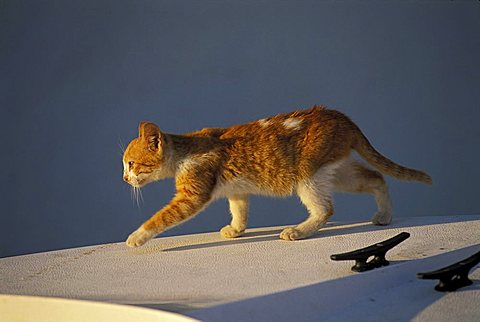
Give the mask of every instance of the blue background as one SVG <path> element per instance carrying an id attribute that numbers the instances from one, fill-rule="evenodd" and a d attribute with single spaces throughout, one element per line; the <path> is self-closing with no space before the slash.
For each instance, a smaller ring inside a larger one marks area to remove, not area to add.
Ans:
<path id="1" fill-rule="evenodd" d="M 362 129 L 379 151 L 401 164 L 428 171 L 434 179 L 434 187 L 388 179 L 396 216 L 447 215 L 478 213 L 479 150 L 480 82 L 480 1 L 406 1 L 402 2 L 312 1 L 38 1 L 2 0 L 0 4 L 0 125 L 1 143 L 0 176 L 1 182 L 0 257 L 70 247 L 125 240 L 128 235 L 173 196 L 173 180 L 167 180 L 143 188 L 144 202 L 139 208 L 130 199 L 130 188 L 122 181 L 121 142 L 125 145 L 136 135 L 138 122 L 145 120 L 155 121 L 165 132 L 181 133 L 211 126 L 227 126 L 318 104 L 324 104 L 348 114 Z M 256 197 L 252 200 L 250 226 L 295 224 L 307 214 L 297 198 L 275 199 Z M 218 230 L 229 221 L 227 202 L 221 199 L 192 220 L 165 233 L 172 235 Z M 373 197 L 362 195 L 338 195 L 334 220 L 368 220 L 375 211 Z"/>

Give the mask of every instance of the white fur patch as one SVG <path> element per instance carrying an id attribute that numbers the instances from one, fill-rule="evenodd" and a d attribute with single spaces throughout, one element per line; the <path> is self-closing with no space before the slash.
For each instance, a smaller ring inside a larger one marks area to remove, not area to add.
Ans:
<path id="1" fill-rule="evenodd" d="M 180 173 L 186 171 L 191 170 L 189 169 L 193 168 L 199 164 L 199 160 L 198 160 L 191 158 L 187 158 L 185 159 L 179 163 L 178 168 L 178 170 Z"/>
<path id="2" fill-rule="evenodd" d="M 261 119 L 257 121 L 260 126 L 262 127 L 266 127 L 272 124 L 272 121 L 267 119 Z"/>
<path id="3" fill-rule="evenodd" d="M 177 172 L 181 173 L 182 172 L 187 171 L 194 168 L 203 163 L 207 163 L 213 158 L 215 158 L 215 153 L 211 152 L 208 153 L 206 153 L 192 157 L 188 157 L 179 162 L 178 166 L 177 167 Z"/>
<path id="4" fill-rule="evenodd" d="M 283 230 L 279 237 L 285 240 L 295 240 L 309 237 L 325 224 L 332 212 L 331 191 L 336 170 L 342 165 L 343 160 L 341 160 L 322 167 L 310 178 L 299 183 L 297 187 L 297 193 L 303 203 L 309 212 L 309 216 L 306 220 L 294 227 L 290 227 Z"/>
<path id="5" fill-rule="evenodd" d="M 212 194 L 213 199 L 217 199 L 219 198 L 240 195 L 250 195 L 248 194 L 261 195 L 273 196 L 275 195 L 271 192 L 266 191 L 260 188 L 254 183 L 246 179 L 242 178 L 237 178 L 232 181 L 220 182 L 216 185 Z"/>
<path id="6" fill-rule="evenodd" d="M 301 199 L 308 203 L 314 205 L 319 202 L 323 202 L 322 198 L 323 199 L 329 199 L 332 191 L 334 183 L 333 183 L 336 172 L 347 160 L 342 160 L 326 165 L 322 167 L 310 178 L 300 183 L 297 188 L 297 192 Z"/>
<path id="7" fill-rule="evenodd" d="M 300 128 L 302 121 L 301 119 L 295 118 L 289 118 L 282 122 L 282 124 L 288 129 L 292 129 L 296 130 Z"/>

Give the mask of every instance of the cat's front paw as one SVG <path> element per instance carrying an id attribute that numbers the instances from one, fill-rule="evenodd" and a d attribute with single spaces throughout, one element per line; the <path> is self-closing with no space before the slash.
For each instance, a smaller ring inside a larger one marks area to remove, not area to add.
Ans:
<path id="1" fill-rule="evenodd" d="M 288 227 L 290 228 L 285 228 L 280 234 L 280 238 L 284 240 L 291 241 L 292 241 L 304 238 L 302 232 L 294 227 Z"/>
<path id="2" fill-rule="evenodd" d="M 228 226 L 223 227 L 220 231 L 221 236 L 225 238 L 235 238 L 241 236 L 242 232 L 237 230 L 230 225 L 226 225 Z"/>
<path id="3" fill-rule="evenodd" d="M 127 246 L 132 247 L 136 247 L 141 246 L 154 237 L 155 235 L 151 230 L 147 230 L 142 227 L 140 227 L 140 228 L 133 232 L 128 238 L 126 242 Z"/>

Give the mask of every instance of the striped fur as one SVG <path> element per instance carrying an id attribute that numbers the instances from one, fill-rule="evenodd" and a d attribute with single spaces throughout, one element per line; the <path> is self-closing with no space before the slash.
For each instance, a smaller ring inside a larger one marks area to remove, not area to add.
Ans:
<path id="1" fill-rule="evenodd" d="M 133 247 L 139 246 L 163 231 L 187 220 L 199 212 L 215 199 L 225 197 L 229 199 L 232 221 L 220 231 L 223 237 L 239 237 L 246 228 L 248 213 L 248 196 L 254 194 L 273 196 L 287 196 L 297 193 L 310 214 L 307 220 L 294 227 L 286 228 L 279 237 L 286 240 L 294 240 L 308 237 L 317 231 L 333 213 L 331 195 L 333 191 L 369 193 L 374 194 L 378 207 L 378 213 L 371 219 L 374 224 L 384 225 L 391 222 L 391 207 L 388 189 L 381 173 L 403 180 L 411 180 L 431 184 L 431 178 L 424 172 L 400 166 L 377 152 L 355 124 L 341 112 L 315 106 L 310 109 L 281 114 L 246 124 L 223 128 L 207 128 L 196 132 L 180 135 L 163 133 L 154 123 L 142 122 L 139 127 L 139 136 L 130 142 L 124 154 L 124 180 L 136 188 L 167 177 L 175 177 L 176 194 L 170 203 L 156 213 L 128 238 L 127 245 Z M 372 170 L 349 157 L 352 150 L 356 150 L 364 159 L 378 171 Z"/>

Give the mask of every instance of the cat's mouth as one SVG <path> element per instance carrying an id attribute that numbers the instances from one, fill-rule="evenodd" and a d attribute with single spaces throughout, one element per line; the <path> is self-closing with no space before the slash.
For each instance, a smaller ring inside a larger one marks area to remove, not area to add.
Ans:
<path id="1" fill-rule="evenodd" d="M 134 182 L 132 182 L 132 186 L 134 186 L 136 188 L 141 188 L 147 184 L 147 180 L 145 179 L 138 179 Z"/>
<path id="2" fill-rule="evenodd" d="M 125 175 L 124 179 L 128 184 L 135 188 L 140 188 L 146 184 L 146 180 L 144 179 L 140 179 L 133 177 L 134 178 L 126 176 Z"/>
<path id="3" fill-rule="evenodd" d="M 142 188 L 143 185 L 139 182 L 134 182 L 136 183 L 131 183 L 131 187 L 132 186 L 135 188 Z"/>

